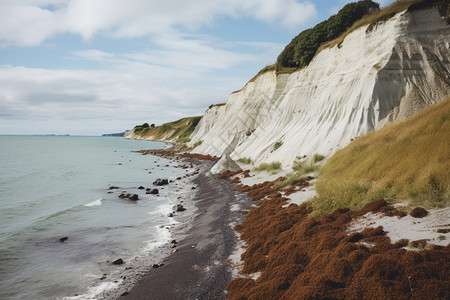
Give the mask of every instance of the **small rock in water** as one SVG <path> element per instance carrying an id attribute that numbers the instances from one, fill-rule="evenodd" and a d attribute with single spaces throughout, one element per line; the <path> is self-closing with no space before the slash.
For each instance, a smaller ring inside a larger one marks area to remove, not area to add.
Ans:
<path id="1" fill-rule="evenodd" d="M 135 201 L 139 200 L 139 198 L 137 194 L 134 194 L 129 197 L 128 198 L 133 201 Z"/>
<path id="2" fill-rule="evenodd" d="M 157 189 L 147 189 L 146 194 L 159 194 L 159 190 Z"/>
<path id="3" fill-rule="evenodd" d="M 110 186 L 109 189 L 111 190 L 115 189 L 119 189 L 119 187 L 117 186 Z"/>
<path id="4" fill-rule="evenodd" d="M 167 217 L 173 217 L 174 216 L 173 213 L 169 213 L 168 212 Z"/>
<path id="5" fill-rule="evenodd" d="M 158 178 L 157 180 L 153 182 L 153 185 L 161 186 L 164 185 L 168 185 L 169 183 L 168 179 L 162 179 Z"/>
<path id="6" fill-rule="evenodd" d="M 119 296 L 125 296 L 129 294 L 130 293 L 126 291 L 124 292 Z"/>
<path id="7" fill-rule="evenodd" d="M 138 189 L 146 189 L 142 186 L 139 186 Z"/>
<path id="8" fill-rule="evenodd" d="M 164 228 L 164 225 L 160 225 L 159 228 Z"/>
<path id="9" fill-rule="evenodd" d="M 120 265 L 124 263 L 124 261 L 120 258 L 118 258 L 114 260 L 113 259 L 112 264 L 116 265 Z"/>
<path id="10" fill-rule="evenodd" d="M 59 239 L 59 243 L 60 241 L 61 243 L 66 241 L 68 238 L 69 237 L 63 237 Z"/>

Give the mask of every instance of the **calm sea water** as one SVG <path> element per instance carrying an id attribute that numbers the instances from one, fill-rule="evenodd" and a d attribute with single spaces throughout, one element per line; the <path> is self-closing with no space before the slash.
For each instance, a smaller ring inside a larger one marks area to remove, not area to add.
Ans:
<path id="1" fill-rule="evenodd" d="M 107 274 L 109 282 L 121 271 L 107 262 L 119 257 L 126 261 L 131 261 L 167 241 L 171 237 L 167 229 L 159 227 L 175 221 L 168 221 L 166 215 L 175 201 L 170 196 L 170 188 L 161 191 L 161 196 L 147 195 L 137 186 L 151 187 L 155 178 L 171 178 L 179 175 L 182 170 L 166 165 L 170 163 L 161 158 L 133 153 L 133 150 L 167 147 L 164 143 L 97 137 L 22 136 L 0 136 L 0 299 L 59 299 L 67 296 L 84 295 L 89 292 L 91 296 L 108 288 L 107 281 L 98 279 Z M 139 194 L 140 200 L 135 202 L 120 199 L 117 194 L 124 190 Z M 108 189 L 112 184 L 121 188 L 113 193 Z M 61 237 L 69 237 L 65 242 L 58 242 Z"/>

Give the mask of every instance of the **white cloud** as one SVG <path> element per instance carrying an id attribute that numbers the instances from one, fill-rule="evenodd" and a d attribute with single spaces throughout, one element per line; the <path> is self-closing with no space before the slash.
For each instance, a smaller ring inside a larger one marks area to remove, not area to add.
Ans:
<path id="1" fill-rule="evenodd" d="M 243 63 L 253 65 L 255 72 L 268 61 L 272 60 L 281 49 L 282 45 L 267 43 L 248 43 L 247 47 L 254 47 L 258 54 L 240 53 L 234 52 L 230 44 L 220 46 L 217 40 L 204 36 L 189 36 L 189 40 L 182 37 L 173 36 L 169 39 L 157 40 L 156 49 L 140 52 L 117 54 L 100 51 L 95 49 L 73 52 L 73 59 L 100 63 L 103 67 L 99 70 L 54 70 L 8 66 L 0 67 L 0 117 L 1 121 L 0 133 L 7 133 L 9 127 L 14 128 L 16 122 L 45 122 L 49 128 L 65 120 L 80 120 L 80 125 L 96 124 L 103 119 L 103 127 L 96 127 L 101 132 L 91 130 L 88 134 L 100 134 L 110 128 L 111 120 L 122 130 L 144 121 L 159 124 L 163 122 L 191 115 L 200 115 L 209 104 L 223 102 L 231 91 L 240 88 L 254 74 L 250 73 L 236 75 L 235 73 L 211 76 L 211 72 L 229 69 Z M 48 129 L 44 132 L 54 132 Z"/>
<path id="2" fill-rule="evenodd" d="M 315 6 L 309 1 L 299 2 L 295 0 L 212 0 L 208 1 L 198 0 L 168 0 L 164 1 L 154 0 L 65 0 L 49 0 L 43 1 L 21 0 L 15 1 L 7 0 L 0 3 L 0 39 L 3 45 L 16 45 L 27 46 L 40 44 L 55 35 L 68 32 L 80 35 L 87 40 L 91 39 L 97 35 L 102 35 L 119 38 L 124 37 L 130 38 L 144 36 L 151 36 L 178 32 L 181 28 L 185 31 L 191 31 L 212 23 L 216 17 L 252 18 L 264 22 L 283 26 L 291 30 L 295 30 L 301 25 L 313 19 L 316 15 Z"/>

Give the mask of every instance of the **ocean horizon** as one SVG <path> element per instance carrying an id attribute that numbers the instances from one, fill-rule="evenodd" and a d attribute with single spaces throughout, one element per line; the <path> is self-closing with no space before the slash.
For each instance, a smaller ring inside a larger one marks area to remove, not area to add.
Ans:
<path id="1" fill-rule="evenodd" d="M 138 273 L 140 267 L 132 263 L 155 259 L 158 251 L 152 251 L 170 240 L 169 227 L 177 222 L 166 216 L 176 200 L 169 186 L 160 188 L 160 195 L 149 195 L 137 187 L 152 187 L 152 182 L 158 178 L 172 178 L 180 175 L 184 170 L 177 168 L 166 159 L 132 152 L 143 149 L 167 148 L 167 144 L 160 142 L 141 141 L 110 137 L 65 136 L 42 135 L 1 135 L 0 140 L 0 248 L 0 299 L 58 299 L 67 298 L 78 299 L 95 298 L 109 289 L 113 289 L 122 280 L 121 275 L 124 268 L 135 268 Z M 119 194 L 125 192 L 138 194 L 139 201 L 118 198 Z M 111 265 L 112 260 L 122 258 L 126 263 L 122 266 Z M 109 189 L 115 185 L 120 189 Z"/>

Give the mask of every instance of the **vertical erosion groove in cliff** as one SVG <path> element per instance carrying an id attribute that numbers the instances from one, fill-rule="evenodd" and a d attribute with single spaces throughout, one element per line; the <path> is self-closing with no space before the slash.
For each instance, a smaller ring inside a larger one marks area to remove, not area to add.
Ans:
<path id="1" fill-rule="evenodd" d="M 448 40 L 450 36 L 450 26 L 440 15 L 437 8 L 401 12 L 387 20 L 378 23 L 368 33 L 364 26 L 350 33 L 340 46 L 322 50 L 307 67 L 291 74 L 277 75 L 275 71 L 269 71 L 257 77 L 240 91 L 230 95 L 226 105 L 212 108 L 207 111 L 192 135 L 190 144 L 203 141 L 194 151 L 201 153 L 221 156 L 225 150 L 235 160 L 245 157 L 249 158 L 257 165 L 263 162 L 279 161 L 284 167 L 292 165 L 296 156 L 319 154 L 327 156 L 344 147 L 353 139 L 419 112 L 423 108 L 439 102 L 450 93 L 450 70 Z M 283 146 L 274 151 L 272 146 L 277 142 L 283 142 Z"/>
<path id="2" fill-rule="evenodd" d="M 264 200 L 257 201 L 257 206 L 249 211 L 246 219 L 242 224 L 235 227 L 248 246 L 242 256 L 244 263 L 242 275 L 261 272 L 256 280 L 249 277 L 239 277 L 232 280 L 227 286 L 229 299 L 397 299 L 443 299 L 450 294 L 449 276 L 450 268 L 450 247 L 437 247 L 428 251 L 408 251 L 402 248 L 408 244 L 407 239 L 392 244 L 381 227 L 368 229 L 348 235 L 346 229 L 351 220 L 370 212 L 380 212 L 386 215 L 403 217 L 404 213 L 398 211 L 381 200 L 371 202 L 359 211 L 352 211 L 348 209 L 338 209 L 332 213 L 316 217 L 308 217 L 311 210 L 308 205 L 297 206 L 293 204 L 285 208 L 286 200 L 278 191 L 271 189 L 269 182 L 251 187 L 240 186 L 240 191 L 248 191 L 253 200 L 266 196 Z"/>

